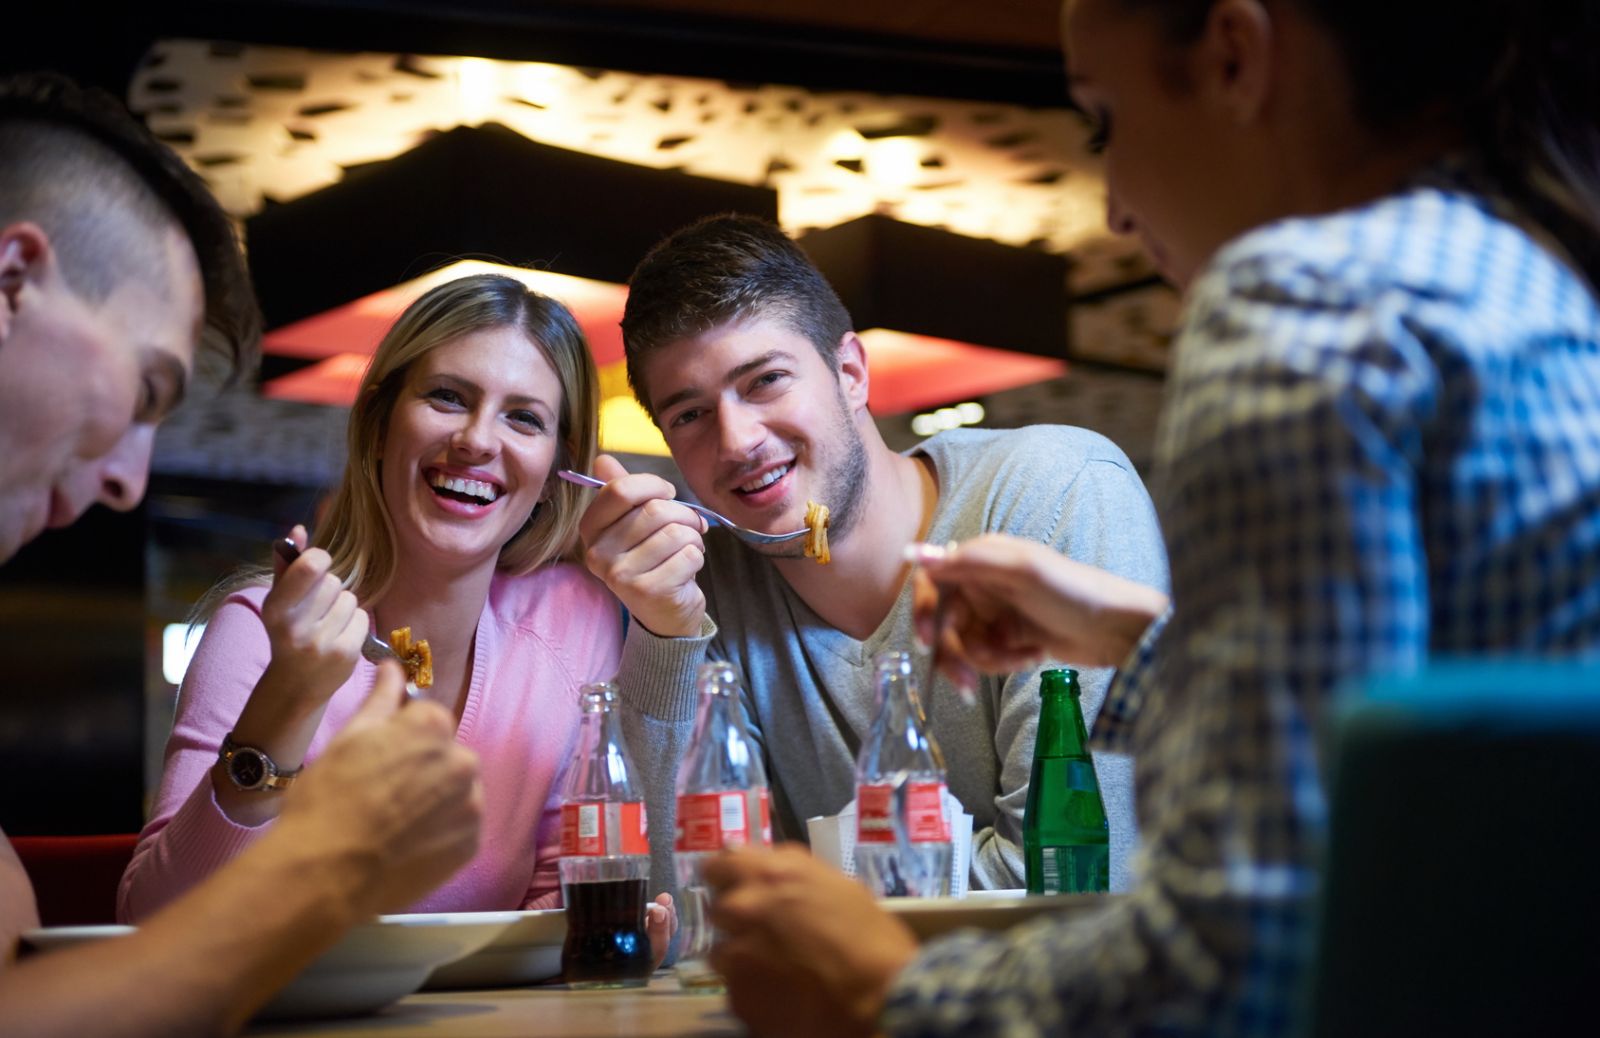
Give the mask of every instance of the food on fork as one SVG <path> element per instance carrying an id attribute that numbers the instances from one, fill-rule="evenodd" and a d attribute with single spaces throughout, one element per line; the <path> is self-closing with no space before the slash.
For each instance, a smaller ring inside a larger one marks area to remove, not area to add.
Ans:
<path id="1" fill-rule="evenodd" d="M 819 564 L 827 564 L 831 558 L 828 542 L 829 508 L 825 505 L 808 500 L 804 522 L 809 532 L 804 545 L 804 556 L 816 558 Z"/>
<path id="2" fill-rule="evenodd" d="M 433 682 L 433 670 L 431 649 L 426 639 L 413 640 L 410 626 L 391 630 L 389 644 L 404 666 L 408 680 L 420 689 L 429 688 Z"/>

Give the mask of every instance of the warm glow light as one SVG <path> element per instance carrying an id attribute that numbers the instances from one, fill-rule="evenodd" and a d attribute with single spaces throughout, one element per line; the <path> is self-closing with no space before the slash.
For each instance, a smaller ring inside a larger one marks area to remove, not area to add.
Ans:
<path id="1" fill-rule="evenodd" d="M 1067 375 L 1068 365 L 1063 360 L 880 328 L 869 328 L 859 333 L 866 350 L 871 375 L 868 406 L 873 414 L 883 416 L 914 412 L 956 399 L 968 399 Z"/>
<path id="2" fill-rule="evenodd" d="M 976 425 L 982 421 L 986 412 L 982 405 L 976 402 L 967 402 L 951 407 L 940 408 L 930 413 L 924 413 L 914 416 L 911 421 L 911 431 L 918 436 L 930 436 L 940 432 L 968 425 Z"/>
<path id="3" fill-rule="evenodd" d="M 162 668 L 164 680 L 175 686 L 180 685 L 205 628 L 205 624 L 196 624 L 192 629 L 188 623 L 175 623 L 164 626 L 162 634 Z"/>
<path id="4" fill-rule="evenodd" d="M 602 451 L 666 456 L 670 453 L 657 427 L 644 410 L 630 394 L 614 396 L 603 400 L 600 409 L 600 443 Z"/>
<path id="5" fill-rule="evenodd" d="M 894 197 L 904 192 L 916 182 L 921 174 L 921 145 L 916 139 L 907 137 L 889 137 L 872 142 L 866 161 L 865 169 L 868 177 L 879 190 L 889 197 Z"/>
<path id="6" fill-rule="evenodd" d="M 626 295 L 626 286 L 543 271 L 539 271 L 465 259 L 412 280 L 269 332 L 263 340 L 264 353 L 309 359 L 349 352 L 371 353 L 399 313 L 429 289 L 460 277 L 481 273 L 495 273 L 519 279 L 530 288 L 562 302 L 572 311 L 585 335 L 598 365 L 606 365 L 622 358 L 621 334 L 618 325 Z"/>
<path id="7" fill-rule="evenodd" d="M 544 63 L 515 63 L 510 66 L 511 70 L 512 91 L 516 99 L 548 109 L 555 107 L 562 101 L 566 93 L 565 77 L 571 73 L 563 67 Z"/>
<path id="8" fill-rule="evenodd" d="M 457 80 L 461 122 L 465 125 L 477 125 L 485 121 L 496 106 L 498 100 L 500 73 L 496 62 L 480 58 L 460 58 L 457 67 Z"/>
<path id="9" fill-rule="evenodd" d="M 534 290 L 561 301 L 573 312 L 588 341 L 601 377 L 602 441 L 607 449 L 665 456 L 667 449 L 652 421 L 634 402 L 624 374 L 620 319 L 626 297 L 626 286 L 564 275 L 467 260 L 270 332 L 263 341 L 266 353 L 318 362 L 265 383 L 261 392 L 268 397 L 339 406 L 353 402 L 372 350 L 404 308 L 430 288 L 464 275 L 493 272 L 517 278 Z M 861 331 L 871 370 L 869 406 L 875 415 L 901 414 L 1059 377 L 1068 371 L 1063 360 L 876 328 Z M 981 406 L 971 402 L 955 410 L 957 425 L 982 421 Z"/>
<path id="10" fill-rule="evenodd" d="M 822 153 L 829 162 L 856 160 L 862 159 L 866 148 L 866 141 L 856 130 L 846 127 L 838 130 L 828 137 L 822 148 Z"/>

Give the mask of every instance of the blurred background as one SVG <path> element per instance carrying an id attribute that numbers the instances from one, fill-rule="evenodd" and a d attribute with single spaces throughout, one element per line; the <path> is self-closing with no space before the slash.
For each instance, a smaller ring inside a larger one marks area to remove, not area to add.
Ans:
<path id="1" fill-rule="evenodd" d="M 410 300 L 434 282 L 491 264 L 568 303 L 584 325 L 602 373 L 602 446 L 680 483 L 658 435 L 626 390 L 617 325 L 631 268 L 656 239 L 703 214 L 737 210 L 774 218 L 796 236 L 839 290 L 868 346 L 872 411 L 889 444 L 903 448 L 942 428 L 1062 422 L 1100 430 L 1147 469 L 1177 299 L 1133 244 L 1105 231 L 1100 166 L 1066 97 L 1054 0 L 597 0 L 563 4 L 524 0 L 212 0 L 152 2 L 111 10 L 74 2 L 52 4 L 0 44 L 4 71 L 51 68 L 119 95 L 208 180 L 243 231 L 269 330 L 259 376 L 225 393 L 196 392 L 160 434 L 149 494 L 135 513 L 94 511 L 72 529 L 47 533 L 0 571 L 0 623 L 10 663 L 0 693 L 0 826 L 13 835 L 135 831 L 142 823 L 192 636 L 188 611 L 209 585 L 242 563 L 265 563 L 269 541 L 295 522 L 314 523 L 319 500 L 342 466 L 345 408 L 381 332 Z"/>

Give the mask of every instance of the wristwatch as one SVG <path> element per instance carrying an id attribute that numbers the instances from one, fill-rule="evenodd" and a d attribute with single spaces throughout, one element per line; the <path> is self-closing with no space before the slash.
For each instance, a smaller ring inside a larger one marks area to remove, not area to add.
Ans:
<path id="1" fill-rule="evenodd" d="M 287 771 L 280 769 L 268 754 L 256 747 L 235 743 L 232 731 L 224 739 L 219 753 L 219 757 L 230 780 L 235 787 L 243 791 L 280 791 L 290 786 L 297 775 L 303 770 L 303 766 Z"/>

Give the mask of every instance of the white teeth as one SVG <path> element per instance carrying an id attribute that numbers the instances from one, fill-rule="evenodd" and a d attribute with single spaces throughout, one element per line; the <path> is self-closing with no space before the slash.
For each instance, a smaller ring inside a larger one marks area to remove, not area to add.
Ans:
<path id="1" fill-rule="evenodd" d="M 498 498 L 499 492 L 494 485 L 486 482 L 454 477 L 449 477 L 436 473 L 430 477 L 430 484 L 437 489 L 445 489 L 458 493 L 478 498 L 490 504 Z"/>
<path id="2" fill-rule="evenodd" d="M 772 484 L 784 476 L 793 467 L 788 464 L 778 469 L 772 470 L 762 477 L 740 486 L 740 491 L 754 492 Z"/>

